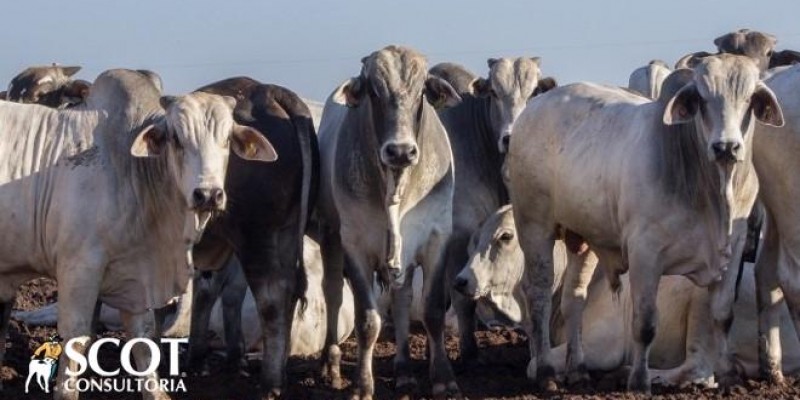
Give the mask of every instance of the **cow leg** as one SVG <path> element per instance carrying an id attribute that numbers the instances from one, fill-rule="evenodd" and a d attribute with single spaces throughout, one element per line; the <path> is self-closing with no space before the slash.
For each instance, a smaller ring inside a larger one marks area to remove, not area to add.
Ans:
<path id="1" fill-rule="evenodd" d="M 714 341 L 717 349 L 715 368 L 715 376 L 719 385 L 723 387 L 728 387 L 734 384 L 738 384 L 741 380 L 735 366 L 735 361 L 729 349 L 728 342 L 729 332 L 733 322 L 733 306 L 736 288 L 736 277 L 738 273 L 738 267 L 742 256 L 742 252 L 746 238 L 746 220 L 736 221 L 734 227 L 734 235 L 732 239 L 732 254 L 729 268 L 723 273 L 721 281 L 716 282 L 709 286 L 709 291 L 711 298 L 711 316 L 714 322 Z"/>
<path id="2" fill-rule="evenodd" d="M 552 302 L 552 290 L 554 278 L 553 252 L 554 241 L 550 232 L 544 232 L 529 223 L 523 223 L 515 208 L 520 245 L 525 256 L 525 266 L 521 286 L 527 301 L 527 318 L 529 322 L 526 326 L 529 340 L 530 360 L 527 367 L 527 375 L 529 379 L 537 381 L 541 387 L 548 391 L 556 390 L 555 372 L 550 355 L 550 321 Z"/>
<path id="3" fill-rule="evenodd" d="M 286 229 L 263 234 L 263 240 L 253 241 L 242 247 L 239 256 L 250 288 L 254 296 L 261 320 L 263 349 L 261 380 L 263 393 L 269 398 L 278 398 L 286 384 L 286 365 L 289 355 L 291 326 L 295 305 L 296 270 L 298 265 L 297 229 L 294 225 Z"/>
<path id="4" fill-rule="evenodd" d="M 156 334 L 156 324 L 154 312 L 150 311 L 138 314 L 134 314 L 120 310 L 121 319 L 129 338 L 147 338 L 153 340 L 157 339 Z M 158 384 L 159 378 L 158 372 L 156 371 L 151 374 L 144 377 L 143 387 L 153 387 L 156 389 L 152 391 L 142 391 L 143 400 L 169 400 L 170 398 L 165 392 L 161 390 Z M 150 366 L 152 358 L 151 349 L 143 343 L 139 343 L 130 348 L 138 371 L 141 371 Z M 154 382 L 149 385 L 145 382 Z"/>
<path id="5" fill-rule="evenodd" d="M 444 335 L 445 316 L 447 305 L 447 296 L 448 292 L 445 288 L 445 267 L 443 263 L 446 236 L 439 232 L 433 232 L 428 241 L 422 262 L 423 268 L 424 323 L 428 336 L 428 347 L 430 359 L 430 374 L 433 396 L 438 397 L 446 395 L 460 395 L 460 390 L 458 386 L 445 348 Z"/>
<path id="6" fill-rule="evenodd" d="M 687 318 L 687 323 L 684 362 L 678 367 L 667 370 L 650 370 L 651 381 L 674 386 L 681 386 L 689 384 L 697 384 L 707 388 L 714 387 L 713 358 L 715 354 L 715 344 L 713 340 L 713 327 L 708 317 L 710 306 L 708 292 L 705 288 L 695 287 L 692 292 Z"/>
<path id="7" fill-rule="evenodd" d="M 221 272 L 196 271 L 192 284 L 192 301 L 190 331 L 190 337 L 188 349 L 189 366 L 192 370 L 199 371 L 203 374 L 207 374 L 206 362 L 208 353 L 208 329 L 210 317 L 213 305 L 219 295 L 221 285 L 216 282 L 219 278 L 218 276 Z"/>
<path id="8" fill-rule="evenodd" d="M 757 260 L 755 270 L 756 296 L 759 324 L 758 336 L 759 356 L 759 372 L 762 378 L 767 379 L 774 383 L 783 384 L 784 380 L 782 372 L 782 355 L 780 339 L 780 312 L 784 294 L 780 288 L 777 274 L 780 250 L 779 235 L 776 225 L 770 216 L 766 225 L 764 245 L 761 255 Z"/>
<path id="9" fill-rule="evenodd" d="M 372 368 L 372 362 L 375 344 L 379 335 L 381 326 L 381 320 L 372 286 L 373 268 L 367 266 L 366 262 L 355 261 L 348 253 L 345 257 L 344 272 L 349 279 L 353 292 L 355 307 L 355 329 L 359 351 L 357 370 L 358 370 L 358 384 L 356 390 L 356 397 L 362 400 L 372 399 L 374 392 L 374 382 Z"/>
<path id="10" fill-rule="evenodd" d="M 326 338 L 322 356 L 322 376 L 332 388 L 342 389 L 344 385 L 341 375 L 340 366 L 342 352 L 338 345 L 339 334 L 338 327 L 339 314 L 342 305 L 344 280 L 343 275 L 343 253 L 340 236 L 338 232 L 329 231 L 321 237 L 320 247 L 324 270 L 323 277 L 323 293 L 326 306 Z"/>
<path id="11" fill-rule="evenodd" d="M 452 287 L 455 277 L 465 266 L 467 262 L 467 249 L 469 240 L 469 236 L 457 235 L 455 231 L 448 242 L 445 259 L 446 277 L 446 290 L 450 291 L 452 301 L 452 305 L 455 310 L 458 321 L 459 339 L 459 355 L 463 363 L 468 364 L 475 361 L 478 355 L 478 348 L 476 339 L 474 333 L 476 326 L 476 302 L 470 298 L 453 289 Z"/>
<path id="12" fill-rule="evenodd" d="M 0 366 L 4 366 L 4 361 L 6 350 L 7 337 L 10 317 L 14 302 L 14 298 L 13 296 L 9 299 L 0 300 Z M 3 384 L 1 379 L 0 382 L 0 393 L 3 389 Z"/>
<path id="13" fill-rule="evenodd" d="M 416 382 L 411 371 L 409 341 L 408 342 L 410 323 L 410 311 L 413 295 L 412 283 L 414 274 L 414 268 L 410 267 L 406 269 L 405 279 L 401 287 L 391 286 L 392 316 L 394 322 L 396 353 L 394 361 L 394 371 L 396 382 L 396 388 L 399 390 L 408 390 L 416 388 Z"/>
<path id="14" fill-rule="evenodd" d="M 656 299 L 662 272 L 655 261 L 656 254 L 649 249 L 633 249 L 629 255 L 630 265 L 629 271 L 632 307 L 633 308 L 632 331 L 634 342 L 632 364 L 632 369 L 628 379 L 628 389 L 632 390 L 650 393 L 650 382 L 648 370 L 649 351 L 656 334 L 658 317 Z"/>
<path id="15" fill-rule="evenodd" d="M 778 265 L 778 278 L 788 309 L 791 319 L 794 324 L 796 333 L 800 334 L 800 261 L 792 253 L 798 251 L 794 244 L 790 246 L 782 247 Z M 779 330 L 775 329 L 774 336 L 779 336 Z M 777 341 L 777 349 L 780 349 L 780 343 Z M 782 365 L 779 361 L 776 365 L 780 368 Z"/>
<path id="16" fill-rule="evenodd" d="M 77 377 L 66 376 L 65 369 L 78 370 L 78 363 L 66 358 L 66 348 L 69 344 L 70 340 L 75 339 L 71 349 L 84 356 L 93 337 L 92 327 L 93 311 L 98 298 L 100 281 L 98 277 L 102 276 L 102 268 L 96 267 L 102 263 L 98 262 L 83 262 L 68 263 L 65 265 L 81 265 L 81 273 L 75 273 L 75 269 L 65 268 L 59 268 L 57 278 L 59 293 L 58 328 L 59 334 L 63 338 L 65 350 L 60 357 L 54 397 L 57 400 L 74 400 L 79 398 L 79 392 L 75 390 Z"/>
<path id="17" fill-rule="evenodd" d="M 578 252 L 567 251 L 567 266 L 565 271 L 561 305 L 561 311 L 564 316 L 568 341 L 566 359 L 566 377 L 568 385 L 584 383 L 590 380 L 584 360 L 582 333 L 582 322 L 588 289 L 597 265 L 597 257 L 584 245 Z"/>
<path id="18" fill-rule="evenodd" d="M 247 289 L 247 283 L 241 267 L 238 263 L 230 262 L 227 267 L 225 283 L 222 293 L 222 300 L 224 328 L 227 352 L 227 362 L 230 367 L 234 367 L 240 365 L 243 356 L 244 348 L 244 342 L 242 330 L 242 307 Z"/>

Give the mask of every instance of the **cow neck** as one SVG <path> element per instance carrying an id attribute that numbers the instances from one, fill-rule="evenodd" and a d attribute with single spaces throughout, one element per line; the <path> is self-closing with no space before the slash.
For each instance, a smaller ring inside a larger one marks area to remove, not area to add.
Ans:
<path id="1" fill-rule="evenodd" d="M 162 112 L 155 111 L 142 115 L 128 115 L 113 125 L 126 127 L 120 130 L 108 130 L 109 134 L 105 138 L 114 149 L 111 153 L 110 161 L 114 168 L 115 190 L 112 199 L 119 207 L 117 215 L 123 220 L 130 221 L 128 238 L 138 245 L 143 245 L 150 251 L 146 256 L 155 267 L 140 270 L 139 277 L 147 289 L 146 308 L 161 307 L 174 295 L 182 292 L 191 272 L 192 260 L 188 257 L 190 245 L 183 242 L 183 229 L 187 223 L 194 223 L 194 213 L 187 213 L 185 201 L 169 168 L 177 168 L 181 165 L 176 163 L 174 150 L 170 150 L 167 154 L 151 158 L 130 157 L 130 147 L 142 128 L 158 120 Z M 127 134 L 119 135 L 121 130 Z"/>
<path id="2" fill-rule="evenodd" d="M 480 102 L 479 111 L 480 109 L 482 123 L 478 125 L 480 130 L 480 135 L 484 154 L 481 159 L 485 160 L 487 168 L 482 173 L 489 175 L 488 182 L 495 182 L 495 187 L 491 189 L 496 191 L 497 197 L 503 205 L 510 203 L 510 197 L 502 176 L 502 170 L 505 159 L 505 156 L 499 152 L 497 140 L 499 136 L 494 130 L 491 117 L 492 111 L 492 102 L 494 101 L 492 97 L 487 97 Z"/>
<path id="3" fill-rule="evenodd" d="M 400 218 L 401 204 L 407 189 L 411 176 L 415 169 L 425 162 L 424 145 L 420 139 L 420 133 L 425 123 L 425 97 L 423 94 L 418 110 L 414 127 L 414 135 L 418 148 L 419 164 L 400 169 L 387 168 L 381 164 L 380 170 L 384 183 L 384 205 L 387 217 L 386 263 L 389 270 L 400 271 L 402 267 L 401 259 L 402 247 L 402 236 L 400 230 Z"/>
<path id="4" fill-rule="evenodd" d="M 741 196 L 746 195 L 743 191 L 748 177 L 753 170 L 749 151 L 744 161 L 724 166 L 708 159 L 706 149 L 707 145 L 701 133 L 702 126 L 701 117 L 697 117 L 694 122 L 663 127 L 659 132 L 661 152 L 660 175 L 659 179 L 665 190 L 677 202 L 699 216 L 713 237 L 721 267 L 726 268 L 732 255 L 733 216 L 738 212 L 735 208 Z M 751 148 L 752 127 L 745 136 L 748 143 L 747 148 Z"/>

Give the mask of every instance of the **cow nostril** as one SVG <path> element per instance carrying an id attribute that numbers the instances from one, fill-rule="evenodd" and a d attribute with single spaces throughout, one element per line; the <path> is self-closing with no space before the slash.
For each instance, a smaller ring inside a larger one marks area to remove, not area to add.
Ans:
<path id="1" fill-rule="evenodd" d="M 211 197 L 213 200 L 214 204 L 218 206 L 222 204 L 224 201 L 224 192 L 222 189 L 216 188 L 217 189 L 212 189 L 211 193 Z"/>
<path id="2" fill-rule="evenodd" d="M 503 148 L 507 150 L 509 146 L 510 142 L 510 135 L 506 135 L 501 138 L 501 141 Z"/>
<path id="3" fill-rule="evenodd" d="M 418 152 L 417 146 L 413 146 L 409 149 L 408 154 L 410 159 L 416 159 Z"/>
<path id="4" fill-rule="evenodd" d="M 195 207 L 201 206 L 205 204 L 208 200 L 210 196 L 209 190 L 197 188 L 193 192 L 192 199 Z"/>

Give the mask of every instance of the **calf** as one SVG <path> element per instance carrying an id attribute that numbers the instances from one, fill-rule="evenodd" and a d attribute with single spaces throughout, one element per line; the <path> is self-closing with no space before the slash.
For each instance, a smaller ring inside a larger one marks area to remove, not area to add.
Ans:
<path id="1" fill-rule="evenodd" d="M 470 236 L 484 219 L 494 210 L 508 202 L 508 195 L 502 176 L 502 167 L 513 126 L 530 98 L 555 86 L 553 78 L 541 78 L 539 58 L 493 58 L 488 60 L 489 71 L 487 78 L 477 77 L 460 65 L 449 63 L 439 64 L 430 69 L 430 74 L 446 80 L 458 93 L 462 100 L 457 106 L 439 109 L 438 114 L 447 132 L 453 154 L 453 163 L 456 170 L 452 212 L 453 230 L 447 244 L 445 260 L 448 288 L 452 286 L 453 278 L 466 262 L 467 246 Z M 475 302 L 453 290 L 453 306 L 459 319 L 460 355 L 463 361 L 472 361 L 476 354 L 477 346 L 474 334 L 475 324 Z"/>

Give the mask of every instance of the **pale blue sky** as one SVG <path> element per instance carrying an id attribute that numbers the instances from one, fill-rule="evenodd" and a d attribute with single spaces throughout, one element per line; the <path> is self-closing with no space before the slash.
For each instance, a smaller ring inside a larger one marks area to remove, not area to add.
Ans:
<path id="1" fill-rule="evenodd" d="M 340 81 L 359 72 L 361 57 L 388 44 L 404 44 L 418 49 L 428 56 L 430 65 L 443 61 L 458 62 L 484 76 L 487 58 L 504 56 L 541 56 L 544 73 L 556 77 L 560 83 L 590 81 L 624 85 L 633 69 L 656 57 L 671 63 L 688 51 L 713 50 L 713 38 L 744 26 L 778 35 L 778 49 L 800 49 L 800 0 L 757 1 L 753 0 L 643 0 L 475 1 L 407 1 L 211 0 L 176 1 L 128 0 L 17 1 L 3 0 L 0 9 L 4 23 L 0 43 L 0 81 L 7 82 L 27 65 L 55 63 L 83 65 L 78 77 L 92 81 L 100 71 L 115 67 L 146 68 L 159 72 L 165 83 L 165 91 L 176 95 L 214 81 L 237 75 L 247 75 L 266 82 L 284 85 L 305 97 L 322 101 Z"/>

